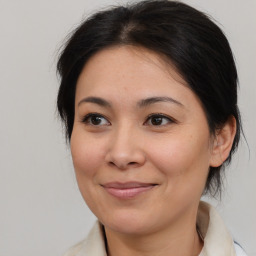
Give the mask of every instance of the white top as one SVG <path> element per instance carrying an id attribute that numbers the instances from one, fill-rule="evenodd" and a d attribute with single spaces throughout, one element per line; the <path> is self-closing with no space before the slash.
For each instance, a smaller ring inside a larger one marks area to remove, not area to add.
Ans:
<path id="1" fill-rule="evenodd" d="M 221 218 L 214 208 L 207 203 L 201 201 L 199 207 L 197 219 L 197 225 L 204 241 L 204 246 L 199 256 L 246 256 L 245 252 L 244 252 L 240 246 L 234 243 L 232 238 L 225 226 Z M 86 239 L 71 248 L 64 256 L 107 256 L 105 248 L 104 235 L 103 228 L 101 224 L 97 221 L 91 230 Z"/>

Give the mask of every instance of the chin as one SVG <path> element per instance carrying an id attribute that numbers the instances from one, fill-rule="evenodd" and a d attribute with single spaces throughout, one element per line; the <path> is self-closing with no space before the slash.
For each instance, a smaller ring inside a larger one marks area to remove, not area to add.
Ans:
<path id="1" fill-rule="evenodd" d="M 116 232 L 129 235 L 139 235 L 147 233 L 150 230 L 151 222 L 146 220 L 148 219 L 144 216 L 142 216 L 142 214 L 126 211 L 128 210 L 124 210 L 111 214 L 113 215 L 108 218 L 104 217 L 101 219 L 103 220 L 99 219 L 102 224 L 107 228 Z"/>

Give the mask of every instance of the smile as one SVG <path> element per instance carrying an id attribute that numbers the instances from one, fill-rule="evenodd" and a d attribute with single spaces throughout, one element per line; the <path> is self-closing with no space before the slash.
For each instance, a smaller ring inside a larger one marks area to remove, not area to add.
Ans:
<path id="1" fill-rule="evenodd" d="M 109 183 L 102 185 L 105 190 L 111 195 L 120 199 L 130 199 L 135 197 L 150 190 L 156 186 L 156 184 L 145 183 L 133 182 L 122 183 L 116 182 L 111 182 L 113 183 Z"/>

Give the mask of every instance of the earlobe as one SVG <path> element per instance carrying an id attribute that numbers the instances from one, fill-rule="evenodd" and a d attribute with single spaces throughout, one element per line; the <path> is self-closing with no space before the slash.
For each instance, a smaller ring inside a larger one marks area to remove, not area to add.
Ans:
<path id="1" fill-rule="evenodd" d="M 216 132 L 216 134 L 214 140 L 211 155 L 210 167 L 217 167 L 221 165 L 228 158 L 230 151 L 232 147 L 236 132 L 236 120 L 234 116 L 230 116 L 226 123 L 219 129 Z"/>

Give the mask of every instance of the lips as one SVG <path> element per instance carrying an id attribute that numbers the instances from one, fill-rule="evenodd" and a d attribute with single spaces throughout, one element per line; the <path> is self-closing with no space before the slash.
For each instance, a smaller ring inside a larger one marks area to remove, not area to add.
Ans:
<path id="1" fill-rule="evenodd" d="M 155 184 L 150 183 L 132 182 L 121 183 L 117 182 L 112 182 L 110 183 L 109 183 L 102 185 L 105 190 L 111 195 L 120 199 L 130 199 L 138 196 L 143 193 L 147 192 L 154 188 L 157 185 Z"/>

